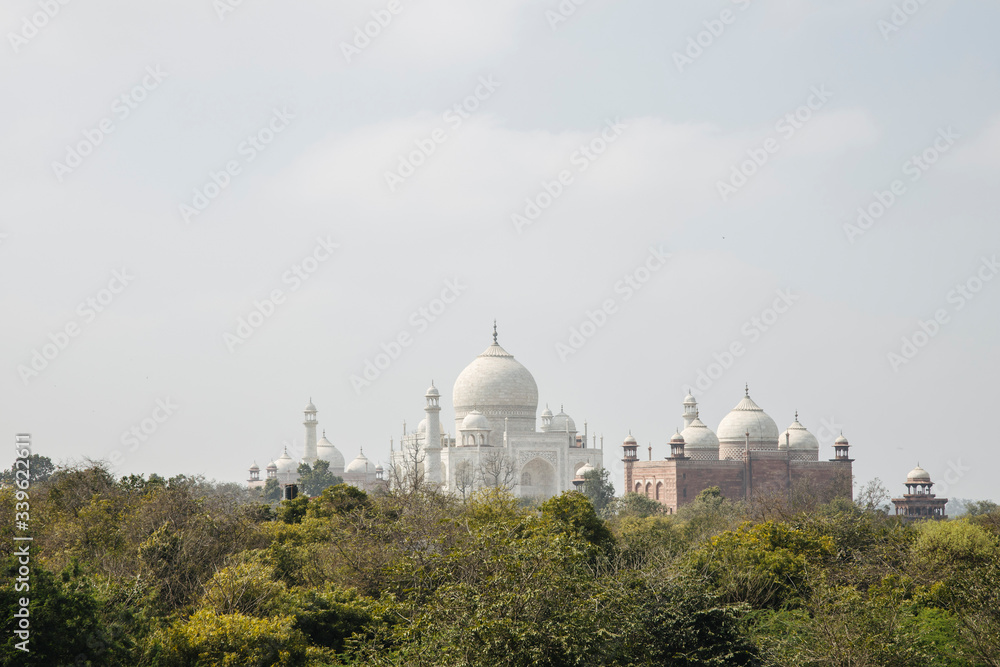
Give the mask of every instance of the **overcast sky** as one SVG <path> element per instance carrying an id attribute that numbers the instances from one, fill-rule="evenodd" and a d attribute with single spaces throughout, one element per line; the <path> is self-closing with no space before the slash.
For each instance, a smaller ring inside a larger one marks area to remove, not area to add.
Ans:
<path id="1" fill-rule="evenodd" d="M 488 346 L 496 317 L 500 343 L 535 375 L 541 399 L 604 438 L 606 464 L 621 487 L 620 443 L 628 431 L 665 457 L 688 385 L 697 389 L 702 418 L 712 429 L 749 390 L 783 430 L 795 416 L 820 439 L 825 460 L 840 429 L 851 441 L 858 484 L 879 476 L 895 494 L 917 462 L 930 472 L 943 496 L 997 499 L 994 433 L 1000 380 L 1000 265 L 995 193 L 1000 171 L 1000 56 L 995 37 L 1000 8 L 991 3 L 789 0 L 692 3 L 526 0 L 480 3 L 452 0 L 339 3 L 187 0 L 101 3 L 11 0 L 0 9 L 3 31 L 0 183 L 1 431 L 32 433 L 35 451 L 57 459 L 113 458 L 117 471 L 245 480 L 250 464 L 302 451 L 302 410 L 311 396 L 326 434 L 350 460 L 360 450 L 385 462 L 391 439 L 423 418 L 424 391 L 432 378 L 442 390 L 445 428 L 454 430 L 450 388 L 461 369 Z"/>

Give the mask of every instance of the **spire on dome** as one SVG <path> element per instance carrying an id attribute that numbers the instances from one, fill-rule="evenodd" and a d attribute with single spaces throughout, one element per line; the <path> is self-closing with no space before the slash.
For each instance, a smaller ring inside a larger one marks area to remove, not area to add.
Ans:
<path id="1" fill-rule="evenodd" d="M 749 397 L 748 383 L 745 383 L 745 396 L 748 397 Z"/>
<path id="2" fill-rule="evenodd" d="M 494 319 L 493 330 L 493 340 L 494 344 L 498 344 L 498 340 L 497 327 L 496 319 Z"/>

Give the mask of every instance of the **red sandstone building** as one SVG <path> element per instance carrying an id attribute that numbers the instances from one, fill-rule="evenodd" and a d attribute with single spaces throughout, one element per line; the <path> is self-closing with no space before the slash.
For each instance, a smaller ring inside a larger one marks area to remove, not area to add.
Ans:
<path id="1" fill-rule="evenodd" d="M 720 423 L 717 436 L 699 419 L 696 400 L 689 394 L 684 401 L 684 429 L 670 439 L 671 455 L 661 460 L 639 461 L 637 454 L 637 442 L 631 434 L 623 441 L 625 488 L 663 503 L 671 513 L 692 500 L 705 488 L 719 486 L 724 497 L 734 500 L 789 491 L 802 485 L 817 490 L 830 490 L 851 498 L 853 459 L 849 458 L 849 444 L 842 434 L 834 443 L 835 458 L 820 462 L 818 440 L 796 418 L 792 425 L 780 434 L 774 421 L 750 398 L 747 390 L 745 397 Z"/>
<path id="2" fill-rule="evenodd" d="M 892 499 L 895 509 L 895 514 L 902 518 L 905 523 L 923 520 L 943 520 L 948 518 L 944 510 L 949 499 L 936 497 L 931 491 L 933 483 L 928 472 L 922 468 L 919 465 L 909 473 L 906 481 L 907 493 L 901 498 Z"/>

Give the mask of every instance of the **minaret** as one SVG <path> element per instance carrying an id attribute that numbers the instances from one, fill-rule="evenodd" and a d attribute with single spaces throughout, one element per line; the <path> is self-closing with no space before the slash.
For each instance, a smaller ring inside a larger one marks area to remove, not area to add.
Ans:
<path id="1" fill-rule="evenodd" d="M 305 441 L 304 454 L 303 452 L 302 461 L 311 465 L 315 464 L 317 457 L 317 439 L 316 435 L 317 423 L 317 411 L 310 398 L 310 400 L 304 411 Z"/>
<path id="2" fill-rule="evenodd" d="M 443 482 L 441 474 L 441 448 L 440 409 L 439 402 L 440 394 L 432 382 L 425 395 L 426 401 L 425 409 L 426 417 L 426 425 L 424 449 L 425 453 L 425 481 L 434 484 L 439 484 Z"/>
<path id="3" fill-rule="evenodd" d="M 697 402 L 689 389 L 688 394 L 684 399 L 682 416 L 684 421 L 684 427 L 687 428 L 694 420 L 697 416 L 698 411 L 697 406 Z"/>

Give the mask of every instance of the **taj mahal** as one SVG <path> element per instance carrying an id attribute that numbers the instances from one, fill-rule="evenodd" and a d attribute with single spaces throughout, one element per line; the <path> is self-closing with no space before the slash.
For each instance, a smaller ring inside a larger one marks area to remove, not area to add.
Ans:
<path id="1" fill-rule="evenodd" d="M 544 499 L 579 486 L 586 471 L 605 468 L 603 439 L 589 435 L 586 421 L 582 432 L 561 406 L 557 415 L 547 407 L 539 414 L 539 390 L 532 374 L 499 344 L 495 322 L 492 343 L 465 367 L 453 384 L 454 432 L 443 428 L 439 390 L 432 381 L 424 393 L 423 418 L 414 431 L 404 430 L 398 442 L 391 440 L 388 465 L 373 464 L 362 451 L 348 464 L 343 455 L 324 435 L 317 441 L 317 410 L 310 400 L 305 410 L 305 453 L 298 462 L 286 451 L 267 466 L 263 480 L 256 464 L 250 468 L 250 486 L 260 486 L 273 477 L 282 487 L 298 482 L 298 464 L 328 461 L 330 472 L 363 489 L 414 484 L 436 486 L 444 492 L 463 495 L 481 487 L 502 487 L 519 497 Z M 717 485 L 727 499 L 749 499 L 763 493 L 785 493 L 802 484 L 851 497 L 853 468 L 849 442 L 842 435 L 833 443 L 834 457 L 822 461 L 818 439 L 799 421 L 798 412 L 789 427 L 781 432 L 772 418 L 751 398 L 747 387 L 744 395 L 713 432 L 700 418 L 697 401 L 689 394 L 683 402 L 684 429 L 671 436 L 660 434 L 669 443 L 670 455 L 660 459 L 640 460 L 637 440 L 630 432 L 621 446 L 625 491 L 638 493 L 660 502 L 669 513 L 694 499 L 701 490 Z"/>

